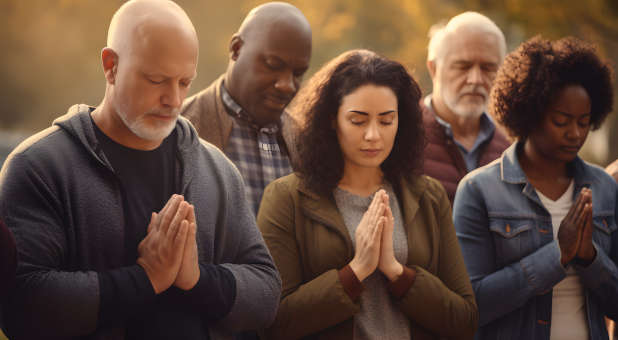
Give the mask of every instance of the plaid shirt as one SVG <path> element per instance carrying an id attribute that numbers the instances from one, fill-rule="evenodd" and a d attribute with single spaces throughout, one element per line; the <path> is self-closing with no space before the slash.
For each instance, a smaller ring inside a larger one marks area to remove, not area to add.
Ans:
<path id="1" fill-rule="evenodd" d="M 231 133 L 224 152 L 238 168 L 244 180 L 246 196 L 249 203 L 253 208 L 256 215 L 258 211 L 264 189 L 271 181 L 292 173 L 292 170 L 285 145 L 279 146 L 284 143 L 281 134 L 280 122 L 260 127 L 254 123 L 250 116 L 234 101 L 222 84 L 221 89 L 221 96 L 228 113 L 234 118 Z"/>

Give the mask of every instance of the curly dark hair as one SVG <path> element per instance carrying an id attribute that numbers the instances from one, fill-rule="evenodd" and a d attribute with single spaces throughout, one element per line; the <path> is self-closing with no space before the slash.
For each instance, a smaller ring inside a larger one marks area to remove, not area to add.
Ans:
<path id="1" fill-rule="evenodd" d="M 342 98 L 361 86 L 369 84 L 388 87 L 396 94 L 398 102 L 398 127 L 392 151 L 381 166 L 386 179 L 395 186 L 402 177 L 411 177 L 418 174 L 422 166 L 422 154 L 425 144 L 424 131 L 420 106 L 421 90 L 404 66 L 368 50 L 351 50 L 340 55 L 329 62 L 313 75 L 306 86 L 300 91 L 292 114 L 300 120 L 302 126 L 298 141 L 299 162 L 297 170 L 309 187 L 321 194 L 329 195 L 343 176 L 344 161 L 334 125 Z"/>
<path id="2" fill-rule="evenodd" d="M 512 137 L 522 140 L 541 124 L 547 109 L 554 97 L 565 85 L 580 84 L 587 92 L 591 101 L 591 125 L 593 130 L 598 129 L 606 117 L 612 110 L 613 101 L 612 68 L 607 62 L 601 59 L 593 45 L 573 37 L 566 37 L 553 42 L 536 36 L 521 44 L 515 51 L 507 55 L 503 64 L 497 74 L 490 97 L 489 111 L 508 129 Z"/>

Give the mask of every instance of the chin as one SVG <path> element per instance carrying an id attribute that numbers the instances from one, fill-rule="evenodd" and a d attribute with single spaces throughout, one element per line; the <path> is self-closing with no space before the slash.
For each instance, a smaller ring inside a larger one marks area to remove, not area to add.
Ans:
<path id="1" fill-rule="evenodd" d="M 136 122 L 131 126 L 129 128 L 135 135 L 145 140 L 152 141 L 159 141 L 165 139 L 174 130 L 176 123 L 176 119 L 168 124 L 163 126 L 151 127 L 147 126 L 140 121 Z"/>

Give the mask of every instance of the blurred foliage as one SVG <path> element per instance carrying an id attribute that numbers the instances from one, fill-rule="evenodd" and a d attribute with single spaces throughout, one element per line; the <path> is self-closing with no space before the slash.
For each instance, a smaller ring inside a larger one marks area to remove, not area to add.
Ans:
<path id="1" fill-rule="evenodd" d="M 441 0 L 431 1 L 409 0 L 296 0 L 291 2 L 304 12 L 313 28 L 313 57 L 306 79 L 326 61 L 346 50 L 354 48 L 369 48 L 400 61 L 408 67 L 426 94 L 431 91 L 431 82 L 425 67 L 427 33 L 432 24 L 445 20 L 465 10 L 475 10 L 489 16 L 503 29 L 510 51 L 526 39 L 540 33 L 552 39 L 573 35 L 597 44 L 602 54 L 616 61 L 618 57 L 618 0 L 567 0 L 561 1 L 539 0 Z M 66 0 L 0 0 L 0 45 L 5 52 L 0 55 L 0 85 L 3 94 L 2 107 L 0 111 L 0 130 L 15 130 L 27 133 L 46 127 L 72 104 L 80 102 L 96 105 L 100 101 L 104 92 L 105 83 L 100 64 L 100 51 L 105 45 L 107 27 L 113 13 L 124 1 Z M 264 1 L 244 0 L 212 1 L 206 0 L 177 0 L 194 21 L 200 40 L 200 57 L 197 78 L 190 93 L 195 93 L 207 85 L 226 69 L 228 55 L 227 48 L 229 40 L 248 11 Z M 612 115 L 602 130 L 589 138 L 592 144 L 584 150 L 586 158 L 602 165 L 618 157 L 618 119 Z"/>

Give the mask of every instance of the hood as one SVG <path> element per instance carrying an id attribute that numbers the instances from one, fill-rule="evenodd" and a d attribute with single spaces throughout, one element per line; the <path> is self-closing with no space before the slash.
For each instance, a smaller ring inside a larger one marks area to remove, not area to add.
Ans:
<path id="1" fill-rule="evenodd" d="M 92 156 L 111 169 L 111 166 L 102 151 L 96 136 L 90 113 L 96 108 L 85 104 L 75 104 L 69 108 L 66 114 L 54 120 L 53 124 L 64 130 L 81 143 L 88 151 Z M 194 157 L 192 151 L 200 145 L 199 137 L 189 121 L 183 117 L 179 116 L 176 125 L 175 130 L 177 134 L 177 145 L 180 156 L 185 162 L 190 162 Z"/>

